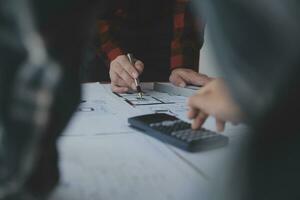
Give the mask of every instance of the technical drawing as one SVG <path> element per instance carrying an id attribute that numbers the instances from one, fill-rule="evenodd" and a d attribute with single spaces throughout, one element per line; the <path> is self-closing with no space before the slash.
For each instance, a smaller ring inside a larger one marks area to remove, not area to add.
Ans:
<path id="1" fill-rule="evenodd" d="M 143 98 L 138 97 L 136 93 L 130 92 L 124 94 L 120 94 L 114 93 L 118 96 L 122 98 L 129 104 L 133 106 L 143 106 L 150 105 L 169 104 L 174 104 L 175 102 L 169 100 L 160 94 L 159 96 L 158 93 L 150 90 L 146 90 L 144 94 Z M 164 94 L 166 95 L 168 95 L 169 94 Z M 161 93 L 163 94 L 165 93 Z"/>

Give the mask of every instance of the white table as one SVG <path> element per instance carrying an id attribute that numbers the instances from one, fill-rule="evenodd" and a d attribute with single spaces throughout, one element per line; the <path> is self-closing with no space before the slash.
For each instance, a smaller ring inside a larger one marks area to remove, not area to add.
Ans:
<path id="1" fill-rule="evenodd" d="M 211 184 L 217 175 L 225 173 L 225 167 L 241 142 L 246 128 L 242 126 L 235 127 L 228 125 L 224 134 L 230 136 L 230 144 L 224 148 L 198 153 L 188 153 L 159 141 L 153 138 L 129 128 L 127 124 L 127 118 L 137 114 L 126 103 L 118 101 L 113 94 L 107 98 L 108 92 L 107 87 L 103 87 L 96 84 L 84 84 L 83 89 L 83 99 L 88 100 L 105 99 L 101 103 L 106 105 L 104 101 L 108 101 L 106 107 L 99 107 L 99 113 L 87 115 L 76 114 L 59 142 L 61 177 L 61 182 L 51 199 L 56 200 L 95 200 L 99 199 L 108 200 L 189 200 L 206 199 L 210 191 Z M 205 124 L 205 128 L 215 129 L 214 120 L 210 118 Z M 115 113 L 106 114 L 104 109 L 109 109 Z"/>

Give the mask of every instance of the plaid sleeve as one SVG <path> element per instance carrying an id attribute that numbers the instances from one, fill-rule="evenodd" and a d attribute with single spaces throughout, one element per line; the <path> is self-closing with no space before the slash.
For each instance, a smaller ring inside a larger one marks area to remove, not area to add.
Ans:
<path id="1" fill-rule="evenodd" d="M 202 47 L 203 41 L 202 33 L 204 28 L 200 20 L 196 21 L 190 10 L 189 4 L 189 0 L 177 0 L 174 6 L 173 29 L 173 37 L 171 45 L 171 69 L 182 68 L 182 67 L 186 68 L 190 68 L 198 71 L 200 48 Z"/>
<path id="2" fill-rule="evenodd" d="M 100 44 L 98 50 L 98 54 L 104 54 L 104 55 L 108 60 L 110 62 L 112 61 L 120 55 L 122 55 L 124 54 L 123 50 L 119 47 L 117 43 L 112 37 L 110 33 L 110 30 L 113 25 L 110 21 L 111 20 L 98 20 L 98 30 L 99 40 Z"/>

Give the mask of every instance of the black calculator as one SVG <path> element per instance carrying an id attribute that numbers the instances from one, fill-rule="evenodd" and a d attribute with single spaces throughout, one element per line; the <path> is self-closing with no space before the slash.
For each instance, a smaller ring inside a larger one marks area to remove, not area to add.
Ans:
<path id="1" fill-rule="evenodd" d="M 184 150 L 191 152 L 197 152 L 202 150 L 206 150 L 221 147 L 227 145 L 229 140 L 226 136 L 203 128 L 196 130 L 191 129 L 191 124 L 181 120 L 173 116 L 163 113 L 155 113 L 157 114 L 152 114 L 133 117 L 128 119 L 129 124 L 134 128 L 138 129 L 145 133 L 162 141 L 168 143 L 177 147 Z"/>

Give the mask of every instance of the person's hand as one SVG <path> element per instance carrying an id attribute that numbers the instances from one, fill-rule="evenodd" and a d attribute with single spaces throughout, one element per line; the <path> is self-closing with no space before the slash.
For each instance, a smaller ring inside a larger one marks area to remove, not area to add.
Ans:
<path id="1" fill-rule="evenodd" d="M 215 117 L 216 121 L 217 131 L 223 131 L 225 127 L 225 122 L 229 121 L 235 124 L 240 122 L 242 119 L 242 113 L 240 109 L 233 100 L 229 93 L 223 80 L 221 79 L 214 79 L 205 86 L 200 89 L 196 94 L 188 99 L 188 107 L 189 105 L 188 118 L 193 119 L 192 128 L 197 129 L 201 127 L 209 115 Z"/>
<path id="2" fill-rule="evenodd" d="M 202 86 L 208 83 L 211 79 L 206 75 L 198 73 L 190 69 L 182 68 L 177 68 L 179 69 L 174 69 L 171 74 L 169 80 L 171 83 L 177 86 L 184 87 L 188 84 L 200 86 Z"/>
<path id="3" fill-rule="evenodd" d="M 130 89 L 136 90 L 136 86 L 134 80 L 134 79 L 139 77 L 139 75 L 143 72 L 144 66 L 143 62 L 139 60 L 135 60 L 135 62 L 134 66 L 130 63 L 126 55 L 122 55 L 120 56 L 119 56 L 114 60 L 110 63 L 110 71 L 109 73 L 111 81 L 111 87 L 113 92 L 120 93 L 124 93 L 128 91 Z"/>

